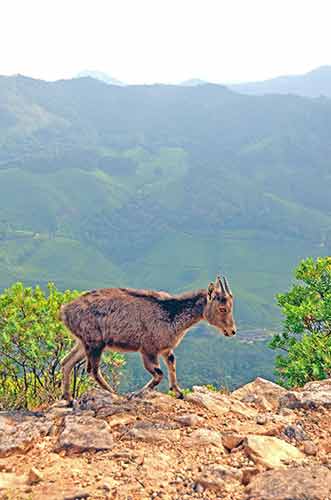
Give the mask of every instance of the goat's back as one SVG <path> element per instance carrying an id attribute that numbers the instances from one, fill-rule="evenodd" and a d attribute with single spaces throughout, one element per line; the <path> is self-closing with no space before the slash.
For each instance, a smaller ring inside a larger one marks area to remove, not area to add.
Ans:
<path id="1" fill-rule="evenodd" d="M 128 288 L 109 288 L 89 291 L 71 302 L 61 307 L 60 316 L 67 328 L 86 345 L 94 345 L 101 344 L 115 350 L 134 351 L 142 349 L 147 341 L 150 345 L 149 349 L 157 350 L 163 348 L 162 331 L 169 329 L 169 311 L 167 305 L 176 299 L 166 292 L 161 292 L 145 290 L 139 290 Z M 159 332 L 158 338 L 154 338 L 148 336 L 149 332 Z"/>

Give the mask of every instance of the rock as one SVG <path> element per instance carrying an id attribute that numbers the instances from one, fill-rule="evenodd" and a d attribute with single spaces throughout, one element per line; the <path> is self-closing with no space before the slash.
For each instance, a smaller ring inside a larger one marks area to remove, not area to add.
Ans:
<path id="1" fill-rule="evenodd" d="M 222 449 L 223 450 L 222 440 L 222 436 L 219 432 L 204 428 L 200 428 L 192 432 L 190 436 L 187 441 L 184 441 L 184 445 L 189 446 L 205 446 L 212 445 Z"/>
<path id="2" fill-rule="evenodd" d="M 144 474 L 144 478 L 143 482 L 150 483 L 155 483 L 159 484 L 161 478 L 166 485 L 174 478 L 173 473 L 173 468 L 174 464 L 172 456 L 166 453 L 162 452 L 155 447 L 153 453 L 149 453 L 145 454 L 144 459 L 143 465 L 139 468 Z"/>
<path id="3" fill-rule="evenodd" d="M 308 410 L 312 410 L 323 407 L 324 408 L 331 408 L 331 379 L 327 379 L 327 380 L 315 382 L 310 382 L 305 385 L 301 391 L 289 391 L 280 398 L 279 403 L 279 409 L 286 408 L 293 409 L 302 408 Z"/>
<path id="4" fill-rule="evenodd" d="M 203 419 L 197 415 L 195 414 L 188 414 L 186 415 L 182 415 L 176 418 L 175 420 L 179 423 L 184 426 L 194 426 L 200 423 Z"/>
<path id="5" fill-rule="evenodd" d="M 0 472 L 13 472 L 13 468 L 10 464 L 6 463 L 1 463 L 0 461 Z"/>
<path id="6" fill-rule="evenodd" d="M 180 434 L 179 430 L 175 430 L 172 428 L 168 428 L 165 426 L 159 426 L 156 424 L 143 423 L 139 423 L 134 426 L 129 432 L 126 437 L 153 443 L 162 442 L 169 442 L 178 441 L 180 438 Z"/>
<path id="7" fill-rule="evenodd" d="M 185 396 L 185 400 L 193 403 L 207 409 L 213 413 L 214 415 L 222 417 L 227 413 L 232 412 L 238 415 L 250 418 L 256 418 L 257 412 L 253 409 L 248 407 L 239 401 L 228 396 L 228 395 L 217 392 L 211 391 L 204 387 L 194 386 L 193 388 L 193 392 Z"/>
<path id="8" fill-rule="evenodd" d="M 300 424 L 296 424 L 298 425 L 288 425 L 285 427 L 283 432 L 285 436 L 289 438 L 290 439 L 294 439 L 299 442 L 307 439 L 307 436 L 303 428 Z"/>
<path id="9" fill-rule="evenodd" d="M 29 472 L 28 475 L 28 481 L 27 481 L 29 485 L 33 485 L 38 483 L 42 481 L 43 479 L 43 475 L 37 468 L 33 467 L 32 467 Z"/>
<path id="10" fill-rule="evenodd" d="M 240 445 L 241 445 L 244 440 L 244 436 L 243 435 L 232 432 L 227 432 L 222 435 L 222 443 L 224 447 L 231 451 L 232 449 L 236 448 Z"/>
<path id="11" fill-rule="evenodd" d="M 72 407 L 68 407 L 68 402 L 66 407 L 63 402 L 64 401 L 59 401 L 53 405 L 47 410 L 47 414 L 53 417 L 63 417 L 69 415 L 71 415 L 74 411 Z"/>
<path id="12" fill-rule="evenodd" d="M 256 418 L 256 423 L 259 425 L 264 425 L 266 424 L 268 420 L 266 416 L 267 415 L 258 415 Z"/>
<path id="13" fill-rule="evenodd" d="M 116 481 L 111 477 L 110 477 L 106 479 L 102 485 L 102 489 L 108 492 L 112 491 L 114 488 L 118 486 L 118 482 Z"/>
<path id="14" fill-rule="evenodd" d="M 257 474 L 261 472 L 259 468 L 255 467 L 247 467 L 241 469 L 242 474 L 242 478 L 241 481 L 243 485 L 248 485 L 251 481 Z"/>
<path id="15" fill-rule="evenodd" d="M 280 408 L 278 412 L 280 416 L 285 417 L 291 416 L 292 414 L 292 413 L 291 409 L 287 408 Z"/>
<path id="16" fill-rule="evenodd" d="M 304 386 L 304 390 L 308 391 L 317 392 L 321 392 L 325 391 L 327 392 L 331 391 L 331 378 L 327 379 L 318 381 L 313 381 L 309 382 Z"/>
<path id="17" fill-rule="evenodd" d="M 26 485 L 26 478 L 23 476 L 17 476 L 16 474 L 12 473 L 0 473 L 0 492 L 4 491 L 18 488 L 22 486 Z M 7 498 L 2 496 L 1 496 L 1 498 Z"/>
<path id="18" fill-rule="evenodd" d="M 309 456 L 315 456 L 317 453 L 317 446 L 311 441 L 306 441 L 304 444 L 304 449 L 303 449 L 305 454 Z"/>
<path id="19" fill-rule="evenodd" d="M 309 467 L 291 467 L 286 469 L 269 471 L 260 474 L 255 477 L 247 487 L 245 491 L 246 493 L 245 500 L 327 500 L 331 494 L 331 470 L 324 466 L 313 466 Z"/>
<path id="20" fill-rule="evenodd" d="M 75 410 L 80 410 L 84 411 L 88 410 L 92 411 L 97 415 L 102 409 L 112 408 L 114 402 L 117 398 L 117 396 L 108 392 L 102 390 L 96 389 L 92 389 L 81 396 L 74 404 Z"/>
<path id="21" fill-rule="evenodd" d="M 253 403 L 263 409 L 270 410 L 277 410 L 279 403 L 279 398 L 286 394 L 287 390 L 268 380 L 258 377 L 253 381 L 234 391 L 231 395 L 243 402 L 248 403 Z"/>
<path id="22" fill-rule="evenodd" d="M 244 444 L 246 453 L 256 464 L 260 464 L 270 469 L 277 467 L 283 467 L 290 462 L 303 460 L 304 456 L 302 452 L 293 446 L 275 437 L 256 435 L 250 435 L 245 439 Z"/>
<path id="23" fill-rule="evenodd" d="M 205 489 L 210 489 L 218 492 L 222 492 L 225 487 L 225 482 L 228 480 L 236 480 L 240 482 L 242 479 L 242 474 L 240 470 L 234 468 L 221 466 L 212 466 L 205 470 L 197 477 L 195 482 L 196 486 L 201 485 Z"/>
<path id="24" fill-rule="evenodd" d="M 68 452 L 77 453 L 90 450 L 91 451 L 108 450 L 113 448 L 113 440 L 107 423 L 94 417 L 88 416 L 67 416 L 65 419 L 64 428 L 59 436 L 56 450 L 67 450 Z"/>
<path id="25" fill-rule="evenodd" d="M 194 491 L 199 494 L 202 493 L 203 493 L 204 489 L 205 489 L 202 484 L 198 483 L 195 483 L 193 487 Z"/>
<path id="26" fill-rule="evenodd" d="M 38 417 L 31 414 L 26 414 L 19 412 L 12 412 L 14 413 L 0 415 L 0 457 L 6 457 L 16 452 L 25 453 L 42 437 L 50 434 L 54 424 L 52 419 L 45 417 Z"/>
<path id="27" fill-rule="evenodd" d="M 87 498 L 88 498 L 92 495 L 86 491 L 79 490 L 79 491 L 68 494 L 67 493 L 64 497 L 64 500 L 79 500 Z"/>
<path id="28" fill-rule="evenodd" d="M 111 428 L 119 426 L 124 426 L 129 424 L 135 422 L 136 418 L 134 415 L 118 415 L 114 414 L 107 422 L 109 427 Z"/>
<path id="29" fill-rule="evenodd" d="M 324 452 L 328 454 L 331 453 L 331 438 L 327 439 L 326 439 L 321 443 L 322 449 L 323 447 Z"/>

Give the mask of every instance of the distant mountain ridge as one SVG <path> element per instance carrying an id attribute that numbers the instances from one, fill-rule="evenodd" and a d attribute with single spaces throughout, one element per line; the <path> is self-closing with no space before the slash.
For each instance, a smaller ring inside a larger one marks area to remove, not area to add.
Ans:
<path id="1" fill-rule="evenodd" d="M 292 94 L 307 97 L 321 97 L 319 96 L 331 97 L 331 65 L 324 65 L 304 74 L 294 75 L 285 75 L 262 81 L 247 82 L 232 84 L 213 84 L 225 86 L 235 92 L 249 95 L 282 94 Z M 76 77 L 90 77 L 102 81 L 107 84 L 123 86 L 127 84 L 103 72 L 89 70 L 85 70 L 78 73 Z M 210 85 L 210 82 L 197 78 L 193 78 L 180 82 L 177 86 L 192 87 Z"/>
<path id="2" fill-rule="evenodd" d="M 206 81 L 201 79 L 196 78 L 192 78 L 181 82 L 179 85 L 184 86 L 196 86 L 209 84 L 210 83 Z"/>
<path id="3" fill-rule="evenodd" d="M 127 85 L 123 82 L 115 78 L 104 72 L 92 70 L 83 70 L 76 75 L 76 78 L 79 78 L 88 77 L 96 79 L 108 84 L 113 85 L 123 86 Z"/>
<path id="4" fill-rule="evenodd" d="M 331 66 L 326 65 L 317 68 L 307 73 L 298 75 L 289 75 L 281 76 L 263 81 L 250 82 L 228 85 L 228 87 L 234 91 L 244 94 L 254 95 L 275 94 L 292 94 L 307 97 L 317 97 L 322 96 L 331 97 Z"/>

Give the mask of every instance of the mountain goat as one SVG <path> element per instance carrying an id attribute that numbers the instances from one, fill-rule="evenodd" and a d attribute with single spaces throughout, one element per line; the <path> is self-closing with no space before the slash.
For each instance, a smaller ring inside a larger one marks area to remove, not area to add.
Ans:
<path id="1" fill-rule="evenodd" d="M 180 398 L 184 397 L 177 383 L 174 351 L 190 327 L 200 321 L 205 320 L 227 336 L 236 335 L 236 328 L 233 316 L 233 296 L 227 281 L 217 277 L 215 283 L 210 283 L 208 288 L 176 295 L 163 292 L 125 288 L 114 288 L 93 290 L 84 294 L 73 301 L 61 307 L 60 315 L 61 319 L 77 340 L 76 345 L 62 361 L 63 383 L 63 397 L 70 403 L 70 374 L 76 363 L 87 357 L 87 370 L 101 387 L 108 391 L 112 390 L 101 374 L 99 366 L 102 352 L 106 349 L 122 352 L 136 351 L 140 353 L 145 369 L 152 374 L 152 378 L 137 394 L 155 387 L 161 382 L 163 375 L 159 362 L 159 355 L 163 357 L 168 369 L 169 387 Z"/>

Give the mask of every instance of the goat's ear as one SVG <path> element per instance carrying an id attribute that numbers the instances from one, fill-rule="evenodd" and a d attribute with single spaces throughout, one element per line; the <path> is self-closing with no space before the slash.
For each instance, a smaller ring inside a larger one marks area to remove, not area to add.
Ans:
<path id="1" fill-rule="evenodd" d="M 207 294 L 208 300 L 211 300 L 212 299 L 212 295 L 215 288 L 215 284 L 212 282 L 211 282 L 208 287 Z"/>

